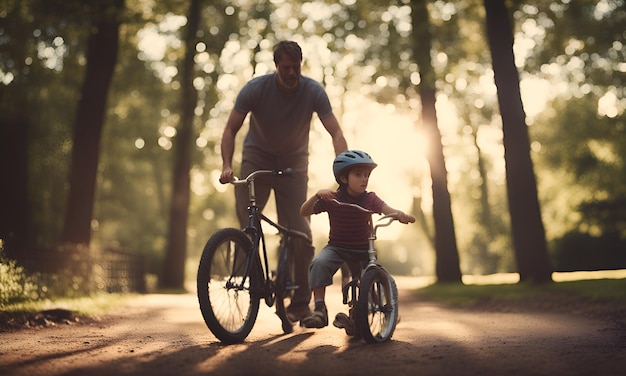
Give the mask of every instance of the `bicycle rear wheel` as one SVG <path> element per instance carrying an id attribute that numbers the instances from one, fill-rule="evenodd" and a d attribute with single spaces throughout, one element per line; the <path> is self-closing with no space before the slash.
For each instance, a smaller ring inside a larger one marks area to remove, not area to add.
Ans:
<path id="1" fill-rule="evenodd" d="M 356 325 L 365 340 L 370 343 L 377 343 L 389 340 L 392 336 L 396 326 L 398 318 L 398 296 L 397 287 L 392 277 L 383 268 L 373 268 L 366 271 L 361 279 L 359 297 L 356 307 L 355 316 Z"/>
<path id="2" fill-rule="evenodd" d="M 257 318 L 260 302 L 260 295 L 253 292 L 259 292 L 262 288 L 259 284 L 258 271 L 255 262 L 252 243 L 247 235 L 237 228 L 227 228 L 217 231 L 207 242 L 202 253 L 197 276 L 197 293 L 200 307 L 205 323 L 214 335 L 224 343 L 242 343 L 251 331 Z"/>

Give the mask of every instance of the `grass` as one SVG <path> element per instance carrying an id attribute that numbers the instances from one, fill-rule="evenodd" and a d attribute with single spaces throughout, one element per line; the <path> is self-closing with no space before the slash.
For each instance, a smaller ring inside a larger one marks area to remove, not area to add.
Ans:
<path id="1" fill-rule="evenodd" d="M 602 299 L 611 300 L 617 303 L 626 304 L 626 279 L 599 279 L 595 280 L 588 280 L 561 282 L 546 284 L 529 284 L 519 283 L 515 284 L 483 285 L 435 284 L 417 290 L 421 296 L 451 305 L 460 306 L 472 305 L 478 301 L 488 299 L 493 299 L 512 302 L 525 300 L 530 298 L 537 299 L 544 299 L 559 294 L 565 294 L 585 300 L 593 300 Z"/>
<path id="2" fill-rule="evenodd" d="M 502 311 L 534 311 L 579 314 L 594 318 L 607 318 L 612 320 L 623 321 L 626 316 L 626 279 L 594 279 L 590 280 L 567 281 L 544 284 L 494 284 L 474 285 L 452 284 L 434 284 L 415 290 L 415 294 L 419 299 L 436 302 L 453 308 Z"/>
<path id="3" fill-rule="evenodd" d="M 531 284 L 504 282 L 453 284 L 428 284 L 414 290 L 417 299 L 434 302 L 455 309 L 463 309 L 501 311 L 532 311 L 582 314 L 588 317 L 606 319 L 622 323 L 626 327 L 626 278 L 621 274 L 614 278 L 601 278 L 578 280 L 567 280 L 546 284 Z M 32 326 L 47 325 L 37 316 L 48 310 L 59 310 L 68 311 L 72 314 L 72 318 L 87 321 L 123 305 L 123 303 L 136 295 L 130 294 L 100 294 L 81 298 L 33 301 L 4 306 L 0 311 L 0 331 Z"/>
<path id="4" fill-rule="evenodd" d="M 102 293 L 87 297 L 34 301 L 30 301 L 13 304 L 3 307 L 0 311 L 0 332 L 5 330 L 18 329 L 26 327 L 46 326 L 62 322 L 69 322 L 90 321 L 99 316 L 120 306 L 126 301 L 134 296 L 133 294 L 110 294 Z"/>
<path id="5" fill-rule="evenodd" d="M 52 309 L 66 309 L 81 315 L 96 316 L 119 306 L 132 296 L 132 294 L 110 294 L 102 293 L 86 297 L 36 301 L 32 301 L 14 304 L 4 308 L 3 311 L 11 312 L 12 311 L 28 311 L 35 312 Z"/>

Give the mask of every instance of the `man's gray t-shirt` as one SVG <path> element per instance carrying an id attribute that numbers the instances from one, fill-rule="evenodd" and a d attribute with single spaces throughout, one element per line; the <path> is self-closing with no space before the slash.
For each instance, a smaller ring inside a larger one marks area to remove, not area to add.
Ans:
<path id="1" fill-rule="evenodd" d="M 244 142 L 243 158 L 252 161 L 261 168 L 284 168 L 289 167 L 300 170 L 306 170 L 308 163 L 309 133 L 313 113 L 316 112 L 320 120 L 332 114 L 332 109 L 327 95 L 321 84 L 305 76 L 301 76 L 297 92 L 286 94 L 279 91 L 276 82 L 276 72 L 254 78 L 243 87 L 237 97 L 234 109 L 243 114 L 250 113 L 250 127 Z"/>

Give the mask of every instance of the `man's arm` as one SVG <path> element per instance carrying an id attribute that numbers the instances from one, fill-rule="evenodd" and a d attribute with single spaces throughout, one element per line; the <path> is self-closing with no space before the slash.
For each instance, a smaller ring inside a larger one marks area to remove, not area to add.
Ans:
<path id="1" fill-rule="evenodd" d="M 332 114 L 322 119 L 320 119 L 323 125 L 328 132 L 331 136 L 334 149 L 336 156 L 342 152 L 346 151 L 348 147 L 341 128 L 337 119 L 334 114 Z"/>
<path id="2" fill-rule="evenodd" d="M 246 115 L 234 110 L 232 110 L 227 121 L 227 123 L 222 136 L 221 145 L 221 152 L 223 164 L 222 169 L 222 173 L 220 177 L 220 182 L 224 184 L 232 181 L 234 174 L 232 170 L 232 163 L 235 146 L 235 138 L 242 125 Z"/>

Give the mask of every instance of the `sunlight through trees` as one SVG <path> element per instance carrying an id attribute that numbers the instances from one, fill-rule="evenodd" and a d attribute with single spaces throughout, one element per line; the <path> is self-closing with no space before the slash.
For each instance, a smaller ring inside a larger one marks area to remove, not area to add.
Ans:
<path id="1" fill-rule="evenodd" d="M 25 260 L 38 254 L 34 249 L 54 249 L 63 239 L 64 219 L 72 207 L 70 188 L 91 180 L 85 173 L 70 179 L 72 155 L 81 145 L 92 151 L 98 149 L 92 214 L 85 219 L 91 249 L 115 248 L 146 256 L 148 273 L 160 276 L 166 253 L 176 147 L 183 120 L 180 101 L 183 85 L 184 32 L 188 26 L 187 5 L 174 1 L 125 1 L 125 10 L 115 18 L 120 24 L 118 56 L 104 105 L 102 134 L 98 147 L 73 139 L 74 122 L 94 127 L 94 120 L 76 120 L 90 63 L 88 45 L 92 29 L 90 7 L 112 5 L 112 0 L 88 2 L 52 0 L 0 1 L 0 168 L 2 172 L 0 236 L 9 256 Z M 424 219 L 422 225 L 385 233 L 389 262 L 403 274 L 435 274 L 435 232 L 430 168 L 427 157 L 434 147 L 424 133 L 420 87 L 423 83 L 411 38 L 413 30 L 410 1 L 260 1 L 201 1 L 200 22 L 192 48 L 193 128 L 190 144 L 190 196 L 186 230 L 187 272 L 192 275 L 203 243 L 215 229 L 236 223 L 232 190 L 216 182 L 220 171 L 219 138 L 238 90 L 250 77 L 274 70 L 271 50 L 277 39 L 295 39 L 304 49 L 303 74 L 324 83 L 351 148 L 367 149 L 380 164 L 369 188 L 393 199 L 394 205 Z M 537 190 L 551 263 L 557 270 L 626 267 L 624 240 L 626 233 L 625 135 L 626 7 L 624 0 L 509 2 L 514 41 L 513 50 L 529 139 L 529 151 L 537 179 Z M 508 204 L 502 126 L 482 0 L 449 1 L 425 1 L 433 37 L 430 53 L 435 79 L 435 105 L 462 275 L 517 271 Z M 334 186 L 329 167 L 333 154 L 319 120 L 314 121 L 311 137 L 310 187 Z M 312 221 L 317 244 L 322 244 L 327 233 L 325 222 Z M 86 161 L 86 151 L 73 158 Z"/>

